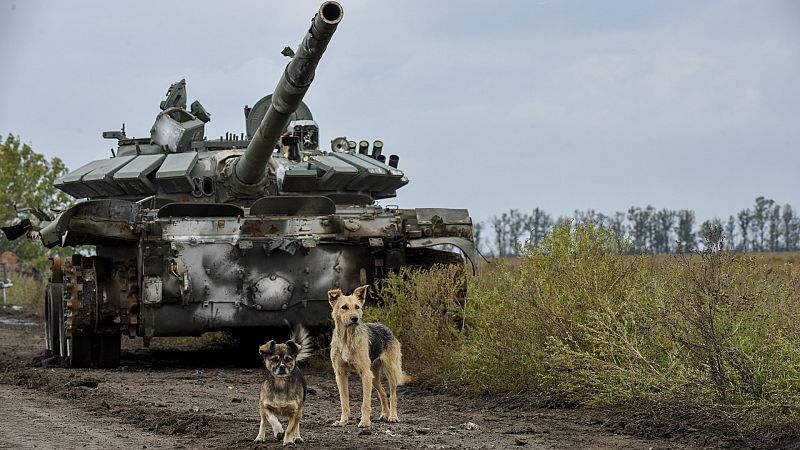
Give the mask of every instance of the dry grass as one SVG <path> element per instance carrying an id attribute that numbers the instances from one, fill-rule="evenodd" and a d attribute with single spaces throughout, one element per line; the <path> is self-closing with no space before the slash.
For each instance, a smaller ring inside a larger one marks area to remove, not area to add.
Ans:
<path id="1" fill-rule="evenodd" d="M 43 317 L 44 309 L 45 282 L 29 276 L 12 274 L 8 276 L 14 286 L 6 289 L 6 297 L 8 306 L 19 306 L 24 314 Z"/>
<path id="2" fill-rule="evenodd" d="M 404 346 L 413 350 L 414 358 L 405 358 L 404 365 L 417 373 L 421 373 L 430 378 L 434 378 L 441 365 L 446 361 L 448 352 L 455 346 L 464 321 L 465 268 L 451 265 L 438 267 L 422 276 L 420 272 L 404 268 L 399 275 L 383 280 L 379 288 L 381 308 L 366 308 L 365 312 L 367 321 L 383 321 L 399 335 L 404 337 Z"/>
<path id="3" fill-rule="evenodd" d="M 473 394 L 512 393 L 536 400 L 541 404 L 623 408 L 632 411 L 680 411 L 692 420 L 742 425 L 747 434 L 770 429 L 800 431 L 800 272 L 793 263 L 798 254 L 742 255 L 721 251 L 717 241 L 701 254 L 679 257 L 628 256 L 623 244 L 608 232 L 591 226 L 556 228 L 540 247 L 526 249 L 521 259 L 503 261 L 470 279 L 467 302 L 459 302 L 455 294 L 463 281 L 445 267 L 421 272 L 408 271 L 387 280 L 381 287 L 384 305 L 371 313 L 397 329 L 410 360 L 419 360 L 426 369 L 421 375 L 455 392 Z"/>

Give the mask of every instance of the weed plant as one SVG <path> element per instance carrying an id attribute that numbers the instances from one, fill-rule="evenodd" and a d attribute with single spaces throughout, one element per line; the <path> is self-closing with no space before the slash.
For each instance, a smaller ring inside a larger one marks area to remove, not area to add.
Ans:
<path id="1" fill-rule="evenodd" d="M 37 316 L 42 316 L 44 311 L 45 284 L 42 281 L 30 276 L 12 274 L 8 275 L 13 285 L 6 289 L 6 299 L 8 307 L 15 306 L 21 307 L 24 313 Z"/>
<path id="2" fill-rule="evenodd" d="M 519 260 L 499 262 L 471 278 L 461 267 L 441 266 L 428 270 L 405 270 L 379 284 L 380 307 L 368 309 L 373 319 L 383 320 L 397 332 L 419 377 L 433 381 L 453 392 L 465 394 L 510 394 L 524 397 L 542 405 L 612 408 L 651 414 L 679 414 L 687 419 L 744 429 L 745 434 L 776 428 L 800 432 L 800 276 L 790 261 L 783 265 L 763 262 L 756 257 L 726 252 L 720 231 L 711 234 L 703 252 L 656 260 L 646 255 L 632 257 L 625 254 L 627 244 L 612 233 L 591 224 L 557 226 L 539 246 L 525 247 Z M 464 283 L 468 284 L 468 295 L 464 299 Z"/>

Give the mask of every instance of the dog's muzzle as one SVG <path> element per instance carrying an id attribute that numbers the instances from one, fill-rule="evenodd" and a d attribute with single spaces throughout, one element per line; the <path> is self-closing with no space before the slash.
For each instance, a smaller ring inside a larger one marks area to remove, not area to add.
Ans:
<path id="1" fill-rule="evenodd" d="M 273 372 L 276 377 L 282 377 L 287 376 L 289 375 L 289 371 L 287 367 L 283 364 L 280 364 Z"/>
<path id="2" fill-rule="evenodd" d="M 347 326 L 359 325 L 359 318 L 357 317 L 351 317 L 351 319 L 349 323 L 347 323 Z"/>

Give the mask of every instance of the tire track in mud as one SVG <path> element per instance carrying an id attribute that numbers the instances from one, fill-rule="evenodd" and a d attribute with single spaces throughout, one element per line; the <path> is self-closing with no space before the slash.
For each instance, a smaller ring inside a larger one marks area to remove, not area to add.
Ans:
<path id="1" fill-rule="evenodd" d="M 143 432 L 136 427 L 95 415 L 74 407 L 68 400 L 40 394 L 33 390 L 0 384 L 0 404 L 4 405 L 0 411 L 0 422 L 4 431 L 0 436 L 0 448 L 76 448 L 80 447 L 103 449 L 124 447 L 129 448 L 140 448 L 145 445 L 149 448 L 174 448 L 180 444 L 153 433 Z"/>
<path id="2" fill-rule="evenodd" d="M 120 370 L 67 369 L 58 367 L 29 367 L 43 346 L 42 326 L 0 325 L 0 401 L 13 407 L 5 408 L 0 418 L 6 431 L 0 439 L 0 446 L 75 447 L 80 446 L 146 448 L 275 448 L 280 445 L 273 441 L 256 447 L 252 442 L 258 429 L 257 400 L 262 374 L 258 367 L 248 367 L 227 348 L 168 348 L 156 341 L 151 349 L 139 349 L 126 343 Z M 678 438 L 668 439 L 645 439 L 626 435 L 579 411 L 489 407 L 490 400 L 454 396 L 432 392 L 416 386 L 404 386 L 399 391 L 400 424 L 374 423 L 367 431 L 356 427 L 361 391 L 358 377 L 351 377 L 351 409 L 355 414 L 347 428 L 334 428 L 329 425 L 339 414 L 339 401 L 332 374 L 322 369 L 308 370 L 306 376 L 310 390 L 301 427 L 305 448 L 615 448 L 623 449 L 692 448 L 715 445 L 713 441 Z M 373 418 L 379 413 L 378 399 L 373 397 Z M 56 435 L 62 442 L 52 442 Z"/>

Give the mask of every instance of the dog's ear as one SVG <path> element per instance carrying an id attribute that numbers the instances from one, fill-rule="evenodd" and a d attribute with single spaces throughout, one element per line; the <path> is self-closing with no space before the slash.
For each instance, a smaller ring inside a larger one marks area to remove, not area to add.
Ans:
<path id="1" fill-rule="evenodd" d="M 364 285 L 355 289 L 353 293 L 362 304 L 362 305 L 365 303 L 366 297 L 367 292 L 369 288 L 369 285 Z"/>
<path id="2" fill-rule="evenodd" d="M 271 354 L 274 350 L 275 344 L 276 344 L 274 340 L 272 340 L 268 342 L 259 347 L 259 353 L 264 356 Z"/>
<path id="3" fill-rule="evenodd" d="M 289 349 L 289 353 L 293 356 L 297 356 L 300 350 L 298 345 L 292 340 L 290 340 L 285 342 L 285 344 L 288 348 Z"/>
<path id="4" fill-rule="evenodd" d="M 329 290 L 327 294 L 328 294 L 328 296 L 329 304 L 333 307 L 335 304 L 338 298 L 343 295 L 343 292 L 339 289 L 335 289 L 333 290 Z"/>

